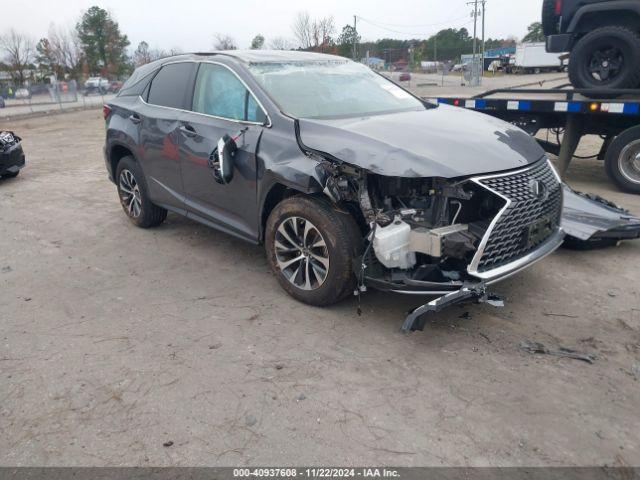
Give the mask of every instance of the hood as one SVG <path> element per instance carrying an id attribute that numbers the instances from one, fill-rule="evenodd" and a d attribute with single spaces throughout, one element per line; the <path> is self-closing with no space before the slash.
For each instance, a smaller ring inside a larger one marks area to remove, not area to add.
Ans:
<path id="1" fill-rule="evenodd" d="M 314 119 L 298 119 L 301 146 L 331 155 L 339 160 L 380 175 L 403 177 L 437 177 L 450 178 L 489 173 L 521 167 L 539 160 L 545 153 L 532 137 L 519 128 L 490 116 L 461 108 L 441 105 L 424 111 L 414 111 L 345 119 L 318 120 Z"/>

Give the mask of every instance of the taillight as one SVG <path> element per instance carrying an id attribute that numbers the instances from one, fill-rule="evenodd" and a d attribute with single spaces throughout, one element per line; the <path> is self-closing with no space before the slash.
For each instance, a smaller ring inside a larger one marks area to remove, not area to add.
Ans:
<path id="1" fill-rule="evenodd" d="M 110 106 L 105 104 L 103 106 L 103 116 L 105 120 L 107 119 L 112 110 Z"/>
<path id="2" fill-rule="evenodd" d="M 556 16 L 560 16 L 562 12 L 562 0 L 556 0 L 554 12 Z"/>

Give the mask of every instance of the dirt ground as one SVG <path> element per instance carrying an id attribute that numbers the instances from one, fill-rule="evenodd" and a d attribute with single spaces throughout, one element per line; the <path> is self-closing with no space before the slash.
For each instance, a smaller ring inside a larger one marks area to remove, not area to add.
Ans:
<path id="1" fill-rule="evenodd" d="M 324 310 L 305 306 L 287 297 L 269 272 L 262 250 L 172 214 L 160 228 L 145 231 L 132 226 L 121 211 L 113 185 L 107 180 L 101 150 L 105 128 L 99 110 L 0 123 L 22 135 L 29 163 L 18 178 L 0 182 L 0 465 L 155 465 L 441 465 L 474 466 L 640 465 L 640 377 L 640 286 L 638 268 L 640 241 L 597 252 L 561 251 L 493 289 L 508 298 L 504 309 L 476 305 L 452 308 L 438 315 L 425 331 L 404 336 L 398 331 L 404 314 L 421 299 L 371 292 L 363 298 L 363 316 L 357 316 L 355 299 Z M 597 161 L 575 161 L 568 182 L 581 189 L 603 194 L 640 215 L 640 197 L 616 192 Z M 526 339 L 597 354 L 595 364 L 523 352 L 518 344 Z"/>

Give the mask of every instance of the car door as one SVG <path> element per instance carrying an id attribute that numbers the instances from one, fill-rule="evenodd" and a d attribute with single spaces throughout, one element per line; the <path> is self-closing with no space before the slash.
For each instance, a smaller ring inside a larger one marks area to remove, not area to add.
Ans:
<path id="1" fill-rule="evenodd" d="M 151 199 L 158 204 L 171 207 L 180 211 L 184 211 L 184 200 L 180 164 L 179 143 L 181 139 L 179 118 L 181 111 L 190 107 L 197 62 L 182 62 L 164 65 L 151 81 L 144 106 L 130 117 L 130 121 L 140 124 L 140 143 L 139 156 L 142 161 L 142 167 L 148 186 Z"/>
<path id="2" fill-rule="evenodd" d="M 259 235 L 257 197 L 257 150 L 267 116 L 245 84 L 231 68 L 220 63 L 202 62 L 199 67 L 196 78 L 191 112 L 184 112 L 181 116 L 181 167 L 188 215 L 223 230 L 252 241 L 257 241 Z M 220 183 L 215 174 L 214 156 L 218 143 L 226 135 L 234 139 L 238 148 L 233 155 L 234 168 L 233 179 L 227 184 Z"/>

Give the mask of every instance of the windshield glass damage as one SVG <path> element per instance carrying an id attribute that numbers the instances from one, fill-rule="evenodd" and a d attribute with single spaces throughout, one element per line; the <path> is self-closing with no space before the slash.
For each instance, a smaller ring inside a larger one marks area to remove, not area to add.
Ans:
<path id="1" fill-rule="evenodd" d="M 318 62 L 278 62 L 252 63 L 249 68 L 254 77 L 285 113 L 298 118 L 330 118 L 353 117 L 416 110 L 426 110 L 424 104 L 411 94 L 365 66 L 347 61 L 320 61 Z"/>

